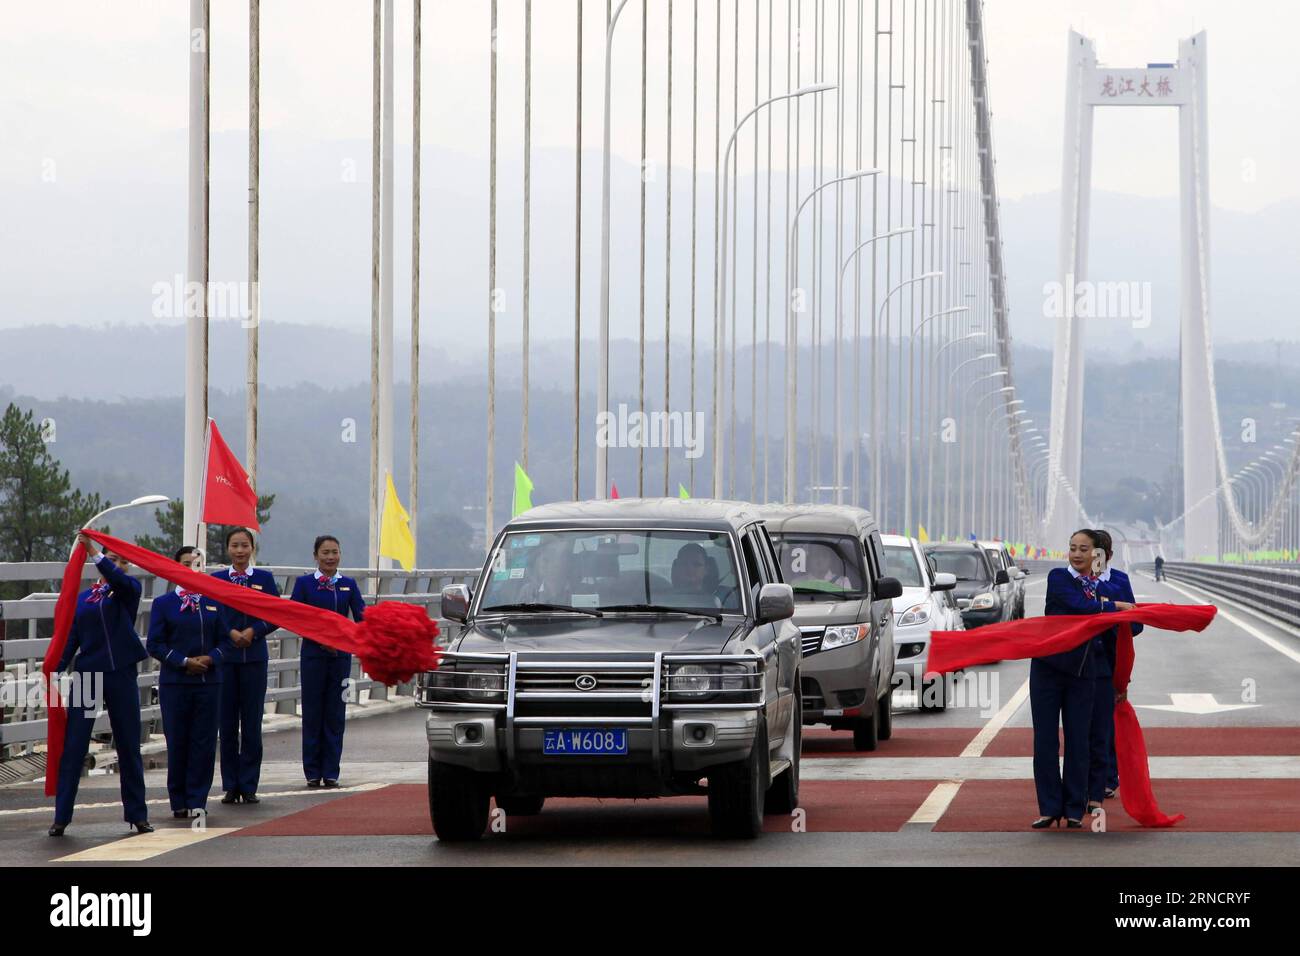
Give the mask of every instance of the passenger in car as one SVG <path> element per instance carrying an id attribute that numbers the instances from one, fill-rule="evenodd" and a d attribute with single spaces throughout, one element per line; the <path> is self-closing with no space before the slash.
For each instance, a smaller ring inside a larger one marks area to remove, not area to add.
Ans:
<path id="1" fill-rule="evenodd" d="M 538 603 L 567 604 L 571 602 L 573 591 L 573 580 L 570 544 L 566 541 L 549 542 L 541 549 L 520 588 L 517 600 L 522 603 Z"/>

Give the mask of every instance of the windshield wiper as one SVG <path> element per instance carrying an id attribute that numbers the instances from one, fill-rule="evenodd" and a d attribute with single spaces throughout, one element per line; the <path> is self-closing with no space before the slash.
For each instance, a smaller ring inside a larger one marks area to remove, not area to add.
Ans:
<path id="1" fill-rule="evenodd" d="M 559 604 L 523 602 L 519 603 L 502 604 L 480 609 L 480 613 L 517 611 L 521 612 L 534 612 L 555 611 L 585 614 L 599 618 L 603 616 L 600 610 L 590 608 Z"/>
<path id="2" fill-rule="evenodd" d="M 601 611 L 626 612 L 644 611 L 659 613 L 674 613 L 709 618 L 721 623 L 724 617 L 721 610 L 711 611 L 681 608 L 671 606 L 651 604 L 624 604 L 622 605 L 608 605 L 599 607 Z"/>

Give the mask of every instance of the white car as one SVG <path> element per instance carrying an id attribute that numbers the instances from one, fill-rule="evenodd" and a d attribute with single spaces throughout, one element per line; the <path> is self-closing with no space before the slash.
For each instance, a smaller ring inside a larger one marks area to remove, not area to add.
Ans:
<path id="1" fill-rule="evenodd" d="M 916 691 L 918 706 L 923 710 L 942 710 L 946 706 L 944 682 L 940 680 L 926 682 L 924 678 L 932 630 L 965 630 L 961 613 L 951 593 L 957 582 L 954 574 L 934 571 L 916 539 L 899 535 L 881 535 L 885 558 L 885 575 L 899 579 L 904 593 L 893 600 L 894 620 L 895 671 L 900 687 Z"/>

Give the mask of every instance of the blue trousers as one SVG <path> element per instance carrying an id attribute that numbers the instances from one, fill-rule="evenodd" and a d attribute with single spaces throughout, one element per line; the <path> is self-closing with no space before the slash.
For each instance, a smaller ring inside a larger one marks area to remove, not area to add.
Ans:
<path id="1" fill-rule="evenodd" d="M 1094 704 L 1091 721 L 1090 738 L 1089 801 L 1103 801 L 1105 788 L 1117 788 L 1119 781 L 1115 745 L 1115 730 L 1114 717 L 1115 695 L 1112 679 L 1108 677 L 1095 679 Z"/>
<path id="2" fill-rule="evenodd" d="M 55 813 L 55 822 L 66 825 L 72 818 L 81 772 L 89 747 L 97 707 L 101 702 L 107 710 L 118 761 L 124 820 L 129 823 L 148 820 L 143 764 L 140 750 L 141 728 L 140 703 L 137 682 L 137 666 L 110 672 L 82 672 L 83 686 L 101 677 L 104 700 L 91 702 L 89 707 L 73 706 L 68 708 L 68 720 L 64 746 L 58 770 Z"/>
<path id="3" fill-rule="evenodd" d="M 305 656 L 300 659 L 302 702 L 302 730 L 303 768 L 307 780 L 339 779 L 346 710 L 344 681 L 350 676 L 352 655 L 339 652 L 336 656 Z"/>
<path id="4" fill-rule="evenodd" d="M 214 681 L 206 684 L 160 684 L 158 689 L 168 753 L 167 786 L 172 810 L 205 809 L 215 770 L 219 708 L 220 683 Z"/>
<path id="5" fill-rule="evenodd" d="M 1048 817 L 1064 816 L 1070 819 L 1082 819 L 1086 808 L 1090 766 L 1090 734 L 1096 695 L 1095 680 L 1089 677 L 1078 677 L 1034 658 L 1030 671 L 1030 697 L 1034 744 L 1033 769 L 1040 814 Z M 1063 727 L 1064 745 L 1063 769 L 1059 761 L 1058 726 Z"/>
<path id="6" fill-rule="evenodd" d="M 268 678 L 268 662 L 258 662 L 223 664 L 220 700 L 220 758 L 222 790 L 255 795 L 259 783 L 261 763 L 263 758 L 262 721 Z"/>

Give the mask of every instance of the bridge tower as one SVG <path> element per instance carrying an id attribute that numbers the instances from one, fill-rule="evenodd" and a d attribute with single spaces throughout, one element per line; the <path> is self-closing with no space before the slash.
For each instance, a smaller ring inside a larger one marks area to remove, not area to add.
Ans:
<path id="1" fill-rule="evenodd" d="M 1076 312 L 1076 291 L 1087 278 L 1088 242 L 1094 108 L 1115 106 L 1176 107 L 1179 111 L 1180 188 L 1180 421 L 1184 506 L 1183 550 L 1186 557 L 1217 555 L 1219 526 L 1216 497 L 1216 422 L 1208 300 L 1209 201 L 1207 168 L 1206 43 L 1204 31 L 1180 42 L 1177 64 L 1150 64 L 1144 68 L 1110 68 L 1097 64 L 1095 42 L 1072 30 L 1068 38 L 1066 102 L 1058 270 L 1064 292 L 1064 314 L 1057 322 L 1053 368 L 1049 472 L 1045 535 L 1057 547 L 1083 520 L 1080 500 L 1083 415 L 1083 349 L 1081 318 Z"/>

